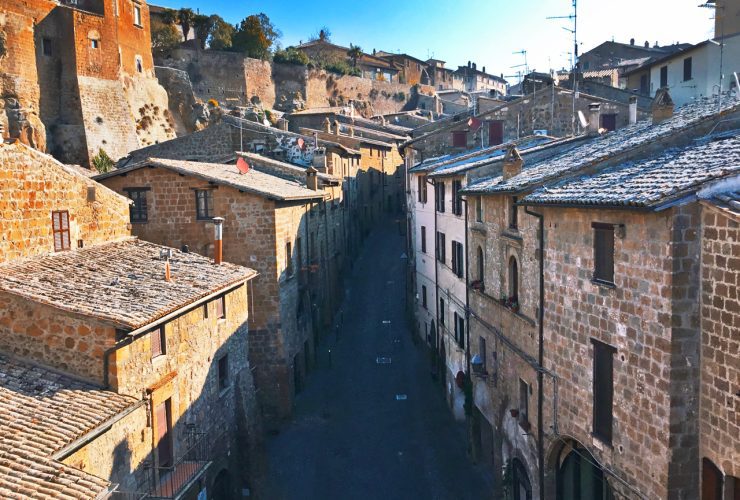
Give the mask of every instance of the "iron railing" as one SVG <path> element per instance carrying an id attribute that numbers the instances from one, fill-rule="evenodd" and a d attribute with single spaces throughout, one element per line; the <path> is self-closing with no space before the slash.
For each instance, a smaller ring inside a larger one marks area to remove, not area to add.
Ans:
<path id="1" fill-rule="evenodd" d="M 146 498 L 159 498 L 163 499 L 176 498 L 205 468 L 209 462 L 210 445 L 213 441 L 206 438 L 206 433 L 190 432 L 187 437 L 188 449 L 171 467 L 149 467 L 151 490 Z"/>

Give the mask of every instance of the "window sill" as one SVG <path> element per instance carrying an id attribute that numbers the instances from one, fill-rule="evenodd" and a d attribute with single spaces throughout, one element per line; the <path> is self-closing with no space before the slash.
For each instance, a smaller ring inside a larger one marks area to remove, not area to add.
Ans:
<path id="1" fill-rule="evenodd" d="M 130 221 L 131 224 L 147 224 L 148 222 L 148 220 L 143 220 L 145 221 Z"/>
<path id="2" fill-rule="evenodd" d="M 591 435 L 592 439 L 592 443 L 600 450 L 604 447 L 608 448 L 609 450 L 613 450 L 613 446 L 612 442 L 608 441 L 604 438 L 599 436 L 599 435 L 592 432 Z"/>
<path id="3" fill-rule="evenodd" d="M 591 282 L 595 285 L 601 287 L 601 288 L 612 289 L 617 289 L 616 285 L 612 282 L 604 281 L 605 280 L 600 280 L 596 278 L 592 278 Z"/>
<path id="4" fill-rule="evenodd" d="M 501 236 L 506 239 L 517 244 L 517 245 L 521 246 L 523 242 L 523 239 L 519 232 L 514 230 L 507 228 L 502 231 Z"/>
<path id="5" fill-rule="evenodd" d="M 207 222 L 213 223 L 213 217 L 200 217 L 196 216 L 196 221 Z"/>
<path id="6" fill-rule="evenodd" d="M 137 24 L 138 23 L 133 23 L 133 26 L 137 28 L 142 29 L 144 28 L 143 25 Z"/>

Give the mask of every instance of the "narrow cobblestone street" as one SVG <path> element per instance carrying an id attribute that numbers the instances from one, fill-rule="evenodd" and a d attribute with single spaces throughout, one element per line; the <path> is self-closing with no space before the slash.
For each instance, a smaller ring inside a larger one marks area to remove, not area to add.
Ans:
<path id="1" fill-rule="evenodd" d="M 481 467 L 472 464 L 467 456 L 464 424 L 455 423 L 445 403 L 439 382 L 431 379 L 427 354 L 420 346 L 415 346 L 404 320 L 405 263 L 403 241 L 395 224 L 387 224 L 370 235 L 355 266 L 344 302 L 344 324 L 337 334 L 328 335 L 322 343 L 316 367 L 308 378 L 307 386 L 297 399 L 293 420 L 268 442 L 269 466 L 268 499 L 479 499 L 488 497 L 491 485 Z M 378 357 L 390 358 L 390 364 L 378 364 Z"/>

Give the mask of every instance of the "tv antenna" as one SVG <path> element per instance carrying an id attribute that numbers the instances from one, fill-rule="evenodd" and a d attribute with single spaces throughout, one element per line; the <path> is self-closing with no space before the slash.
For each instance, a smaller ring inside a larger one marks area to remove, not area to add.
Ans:
<path id="1" fill-rule="evenodd" d="M 573 34 L 573 45 L 574 49 L 571 58 L 573 89 L 572 116 L 571 118 L 572 128 L 572 135 L 575 135 L 576 129 L 576 97 L 578 94 L 578 83 L 577 79 L 578 61 L 578 50 L 577 27 L 577 0 L 572 0 L 573 13 L 566 16 L 548 16 L 547 19 L 567 19 L 572 21 L 572 28 L 563 27 L 563 29 Z"/>

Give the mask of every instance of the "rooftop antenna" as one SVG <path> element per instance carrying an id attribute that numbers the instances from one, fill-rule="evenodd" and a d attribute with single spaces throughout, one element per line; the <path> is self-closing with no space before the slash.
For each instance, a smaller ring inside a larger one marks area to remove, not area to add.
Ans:
<path id="1" fill-rule="evenodd" d="M 522 64 L 511 66 L 511 68 L 516 68 L 523 67 L 524 69 L 524 75 L 530 74 L 527 57 L 527 50 L 523 49 L 523 50 L 513 52 L 512 54 L 517 55 L 517 54 L 522 55 L 524 59 L 524 63 Z M 521 82 L 521 75 L 520 77 L 520 84 Z"/>
<path id="2" fill-rule="evenodd" d="M 578 59 L 577 19 L 577 0 L 572 0 L 573 14 L 566 16 L 550 16 L 546 19 L 568 19 L 572 21 L 573 25 L 572 29 L 565 27 L 562 28 L 573 34 L 573 42 L 574 50 L 571 57 L 571 61 L 573 82 L 573 91 L 572 114 L 571 120 L 572 126 L 572 135 L 575 135 L 576 129 L 576 98 L 578 94 L 578 83 L 577 79 Z"/>

